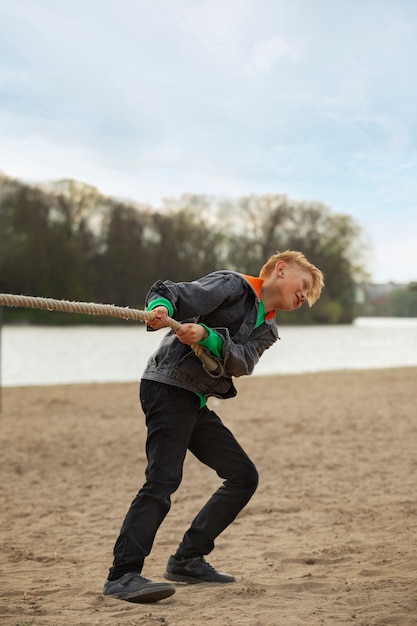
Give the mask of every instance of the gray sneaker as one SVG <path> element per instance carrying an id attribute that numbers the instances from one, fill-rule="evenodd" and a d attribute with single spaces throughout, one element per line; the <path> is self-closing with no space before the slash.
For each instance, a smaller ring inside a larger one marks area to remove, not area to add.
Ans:
<path id="1" fill-rule="evenodd" d="M 193 584 L 204 583 L 231 583 L 236 581 L 232 575 L 221 572 L 219 572 L 213 567 L 202 557 L 197 557 L 179 560 L 172 556 L 168 560 L 167 567 L 163 577 L 169 580 Z"/>
<path id="2" fill-rule="evenodd" d="M 169 583 L 161 582 L 154 582 L 136 573 L 127 573 L 115 581 L 106 580 L 103 590 L 103 595 L 107 596 L 111 596 L 119 599 L 137 603 L 145 603 L 154 602 L 169 597 L 175 593 L 175 587 Z"/>

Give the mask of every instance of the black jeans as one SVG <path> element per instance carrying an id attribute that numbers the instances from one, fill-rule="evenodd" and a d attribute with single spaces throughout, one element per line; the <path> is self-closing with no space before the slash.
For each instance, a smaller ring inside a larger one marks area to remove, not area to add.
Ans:
<path id="1" fill-rule="evenodd" d="M 183 464 L 188 448 L 201 462 L 215 470 L 224 481 L 198 514 L 185 534 L 179 548 L 182 555 L 189 557 L 206 555 L 213 550 L 215 538 L 231 523 L 246 504 L 255 491 L 258 483 L 258 474 L 254 465 L 232 434 L 223 424 L 218 416 L 206 407 L 199 409 L 199 399 L 196 394 L 180 388 L 142 379 L 140 390 L 140 396 L 148 430 L 146 449 L 148 463 L 145 474 L 146 481 L 129 508 L 114 548 L 114 561 L 109 573 L 109 579 L 116 579 L 128 572 L 141 572 L 145 557 L 150 553 L 156 533 L 171 506 L 171 496 L 178 488 L 182 480 Z"/>

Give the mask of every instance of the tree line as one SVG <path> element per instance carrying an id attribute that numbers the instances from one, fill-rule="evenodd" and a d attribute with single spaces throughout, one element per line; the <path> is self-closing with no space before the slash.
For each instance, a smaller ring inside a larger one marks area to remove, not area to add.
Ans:
<path id="1" fill-rule="evenodd" d="M 311 310 L 306 307 L 290 317 L 291 323 L 349 323 L 356 317 L 355 284 L 365 277 L 363 232 L 351 216 L 334 212 L 321 202 L 293 200 L 282 194 L 252 195 L 236 199 L 187 194 L 165 201 L 159 210 L 151 206 L 102 195 L 94 187 L 72 180 L 63 180 L 47 185 L 33 185 L 2 175 L 0 179 L 0 292 L 70 300 L 108 303 L 142 309 L 146 294 L 154 280 L 189 281 L 217 269 L 226 268 L 256 276 L 267 258 L 278 250 L 299 249 L 325 273 L 326 287 L 320 300 Z M 4 309 L 4 319 L 22 319 L 47 323 L 71 323 L 79 320 L 77 316 L 40 311 Z M 103 319 L 81 317 L 83 322 L 111 322 Z M 287 314 L 280 314 L 280 323 L 288 321 Z"/>

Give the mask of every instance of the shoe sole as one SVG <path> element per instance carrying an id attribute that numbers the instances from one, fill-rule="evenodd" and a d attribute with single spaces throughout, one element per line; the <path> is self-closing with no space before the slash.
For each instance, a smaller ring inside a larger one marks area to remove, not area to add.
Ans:
<path id="1" fill-rule="evenodd" d="M 161 589 L 149 590 L 145 590 L 139 591 L 135 593 L 123 595 L 124 594 L 104 594 L 121 600 L 122 600 L 134 603 L 149 603 L 156 602 L 163 599 L 167 598 L 171 596 L 175 593 L 175 588 L 171 586 L 161 586 Z"/>
<path id="2" fill-rule="evenodd" d="M 235 582 L 235 580 L 223 581 L 211 581 L 188 576 L 173 574 L 174 573 L 165 572 L 163 575 L 165 579 L 176 582 L 182 582 L 192 584 L 200 584 L 204 583 L 209 584 L 229 584 Z"/>

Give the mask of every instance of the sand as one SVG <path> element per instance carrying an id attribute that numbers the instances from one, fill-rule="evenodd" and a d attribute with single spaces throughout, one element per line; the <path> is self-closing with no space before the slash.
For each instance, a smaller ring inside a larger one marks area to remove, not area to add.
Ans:
<path id="1" fill-rule="evenodd" d="M 246 378 L 238 380 L 238 398 L 210 404 L 230 426 L 259 469 L 260 485 L 252 500 L 234 523 L 219 538 L 209 561 L 217 568 L 234 574 L 238 581 L 231 585 L 177 585 L 176 595 L 155 604 L 133 604 L 100 595 L 112 557 L 112 548 L 127 508 L 143 481 L 145 432 L 136 384 L 103 384 L 3 389 L 1 423 L 0 626 L 140 626 L 145 625 L 196 626 L 207 624 L 224 626 L 417 625 L 417 422 L 416 399 L 417 368 L 392 369 Z M 147 576 L 161 581 L 166 562 L 192 518 L 218 484 L 216 476 L 189 456 L 186 461 L 184 479 L 142 572 Z"/>

